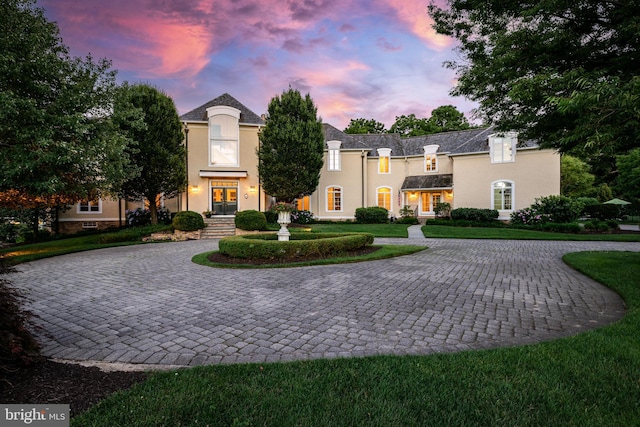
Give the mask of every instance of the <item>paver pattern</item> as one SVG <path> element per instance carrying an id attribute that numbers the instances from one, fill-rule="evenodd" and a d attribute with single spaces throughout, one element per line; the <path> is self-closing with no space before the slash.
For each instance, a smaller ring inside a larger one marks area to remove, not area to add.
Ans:
<path id="1" fill-rule="evenodd" d="M 562 337 L 611 323 L 624 315 L 624 303 L 618 295 L 565 265 L 561 260 L 563 253 L 587 250 L 640 250 L 640 243 L 470 240 L 426 239 L 411 234 L 410 239 L 376 239 L 376 243 L 423 244 L 429 248 L 419 253 L 393 259 L 341 265 L 249 270 L 208 268 L 190 262 L 193 255 L 217 248 L 217 240 L 207 240 L 120 247 L 67 255 L 19 265 L 19 272 L 10 276 L 14 286 L 29 290 L 30 309 L 39 316 L 44 355 L 54 358 L 157 365 L 199 365 L 223 363 L 260 362 L 388 354 L 425 354 L 526 344 Z"/>

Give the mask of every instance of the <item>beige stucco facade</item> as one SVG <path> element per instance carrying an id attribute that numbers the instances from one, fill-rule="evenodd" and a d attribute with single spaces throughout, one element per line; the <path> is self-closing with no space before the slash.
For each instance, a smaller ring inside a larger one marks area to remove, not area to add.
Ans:
<path id="1" fill-rule="evenodd" d="M 317 190 L 298 205 L 310 211 L 316 219 L 342 220 L 353 219 L 358 207 L 382 206 L 389 210 L 390 216 L 399 217 L 403 208 L 407 208 L 420 218 L 434 217 L 437 203 L 448 202 L 453 209 L 463 207 L 498 209 L 501 219 L 507 220 L 511 212 L 531 205 L 537 197 L 560 194 L 560 155 L 552 150 L 541 150 L 531 144 L 519 142 L 515 133 L 499 134 L 488 128 L 406 138 L 393 134 L 371 135 L 348 135 L 329 125 L 322 125 L 325 136 L 325 161 Z M 216 216 L 234 216 L 237 211 L 248 210 L 266 211 L 275 201 L 261 189 L 257 170 L 259 133 L 264 121 L 227 93 L 182 116 L 187 150 L 188 188 L 180 197 L 162 202 L 172 212 L 187 210 L 198 212 L 212 211 Z M 74 206 L 60 216 L 60 224 L 64 230 L 124 225 L 126 210 L 143 206 L 143 202 L 131 203 L 115 200 L 101 200 L 99 207 Z"/>

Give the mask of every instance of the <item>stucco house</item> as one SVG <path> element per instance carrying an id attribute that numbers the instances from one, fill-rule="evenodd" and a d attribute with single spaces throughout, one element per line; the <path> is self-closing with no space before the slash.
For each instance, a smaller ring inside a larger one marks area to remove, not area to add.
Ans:
<path id="1" fill-rule="evenodd" d="M 317 191 L 298 202 L 298 208 L 311 211 L 317 219 L 352 220 L 358 207 L 379 206 L 387 208 L 391 215 L 399 216 L 401 208 L 408 206 L 421 219 L 433 217 L 435 203 L 448 202 L 453 208 L 468 207 L 497 209 L 501 219 L 508 219 L 511 212 L 529 206 L 537 197 L 560 194 L 560 155 L 553 150 L 540 150 L 532 141 L 519 141 L 515 133 L 500 134 L 489 127 L 408 138 L 393 134 L 349 135 L 328 124 L 323 124 L 325 139 L 325 161 Z M 172 211 L 189 210 L 200 212 L 211 211 L 214 218 L 233 218 L 235 211 L 253 209 L 263 211 L 271 206 L 273 199 L 262 190 L 257 172 L 258 134 L 265 121 L 230 95 L 224 94 L 180 116 L 185 128 L 185 143 L 187 150 L 188 190 L 177 199 L 164 201 L 166 207 Z M 99 225 L 123 218 L 124 211 L 142 205 L 104 200 L 95 205 L 79 204 L 60 216 L 60 223 Z"/>

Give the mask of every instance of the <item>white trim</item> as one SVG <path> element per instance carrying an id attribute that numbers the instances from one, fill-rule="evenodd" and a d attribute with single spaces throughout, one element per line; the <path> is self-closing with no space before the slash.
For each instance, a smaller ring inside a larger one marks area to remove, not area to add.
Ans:
<path id="1" fill-rule="evenodd" d="M 113 218 L 109 217 L 105 218 L 97 218 L 75 217 L 68 217 L 66 218 L 60 218 L 59 217 L 58 222 L 76 222 L 89 221 L 87 220 L 94 221 L 102 222 L 111 221 L 118 221 L 121 219 L 119 218 Z M 124 223 L 125 219 L 123 215 L 122 222 L 123 220 Z"/>
<path id="2" fill-rule="evenodd" d="M 391 151 L 393 151 L 389 148 L 379 148 L 377 149 L 378 157 L 378 174 L 391 174 Z M 386 172 L 382 172 L 380 171 L 381 161 L 382 158 L 386 158 L 388 163 L 388 171 Z"/>
<path id="3" fill-rule="evenodd" d="M 102 214 L 102 199 L 98 199 L 98 210 L 96 211 L 91 211 L 91 203 L 93 203 L 89 201 L 87 202 L 88 208 L 90 210 L 84 211 L 80 211 L 81 204 L 83 204 L 83 202 L 78 202 L 76 205 L 76 213 L 80 215 L 95 215 Z"/>
<path id="4" fill-rule="evenodd" d="M 344 190 L 342 186 L 336 185 L 330 185 L 326 186 L 324 191 L 325 199 L 325 212 L 329 213 L 334 212 L 343 212 L 344 210 Z M 339 188 L 340 190 L 340 208 L 339 210 L 333 209 L 335 210 L 329 210 L 329 198 L 328 189 L 330 188 Z"/>
<path id="5" fill-rule="evenodd" d="M 507 179 L 499 179 L 491 182 L 490 189 L 490 196 L 491 206 L 490 204 L 492 210 L 498 210 L 499 214 L 498 220 L 506 220 L 510 219 L 510 214 L 516 210 L 515 186 L 515 182 L 511 180 Z M 511 209 L 495 209 L 495 203 L 494 194 L 495 184 L 500 182 L 506 182 L 511 184 Z"/>
<path id="6" fill-rule="evenodd" d="M 327 142 L 328 149 L 327 156 L 327 171 L 341 171 L 341 154 L 340 149 L 342 142 L 338 140 L 332 140 Z M 335 154 L 335 162 L 332 162 L 332 153 Z"/>
<path id="7" fill-rule="evenodd" d="M 504 133 L 495 133 L 488 136 L 488 142 L 490 154 L 490 159 L 492 164 L 506 163 L 510 163 L 515 162 L 516 155 L 517 149 L 517 133 L 513 132 L 508 132 Z M 497 139 L 501 139 L 501 143 L 504 148 L 504 142 L 510 141 L 511 145 L 511 158 L 508 160 L 504 160 L 504 150 L 502 151 L 501 160 L 495 160 L 494 155 L 494 147 Z"/>
<path id="8" fill-rule="evenodd" d="M 214 178 L 245 178 L 249 175 L 247 171 L 205 171 L 201 170 L 199 173 L 199 177 Z"/>
<path id="9" fill-rule="evenodd" d="M 241 112 L 240 110 L 229 106 L 220 105 L 216 106 L 213 106 L 206 109 L 208 117 L 209 118 L 219 115 L 227 115 L 235 118 L 239 120 Z"/>
<path id="10" fill-rule="evenodd" d="M 379 206 L 379 190 L 383 188 L 388 189 L 389 191 L 389 206 L 388 210 L 390 214 L 391 212 L 392 214 L 393 210 L 393 188 L 389 186 L 384 185 L 376 187 L 376 193 L 375 191 L 376 197 L 376 206 L 381 207 L 385 207 L 383 206 Z"/>

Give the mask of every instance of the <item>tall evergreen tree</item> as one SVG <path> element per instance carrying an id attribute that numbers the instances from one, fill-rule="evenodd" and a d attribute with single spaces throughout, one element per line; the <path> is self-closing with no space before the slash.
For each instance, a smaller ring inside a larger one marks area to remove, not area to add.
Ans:
<path id="1" fill-rule="evenodd" d="M 279 96 L 273 97 L 269 104 L 265 127 L 259 132 L 260 145 L 257 151 L 259 161 L 258 173 L 265 192 L 280 201 L 290 203 L 297 199 L 313 193 L 317 188 L 324 159 L 324 139 L 321 120 L 317 116 L 317 109 L 309 94 L 303 98 L 299 91 L 290 88 Z"/>
<path id="2" fill-rule="evenodd" d="M 157 224 L 157 210 L 161 196 L 171 198 L 180 194 L 186 188 L 185 148 L 182 143 L 183 139 L 182 126 L 173 100 L 158 89 L 145 84 L 131 85 L 125 84 L 121 87 L 114 111 L 118 113 L 120 129 L 134 142 L 128 147 L 127 152 L 133 163 L 140 169 L 140 175 L 123 183 L 121 191 L 123 197 L 130 201 L 145 199 L 149 202 L 152 224 Z M 125 115 L 126 111 L 143 116 L 141 122 L 132 121 Z"/>

